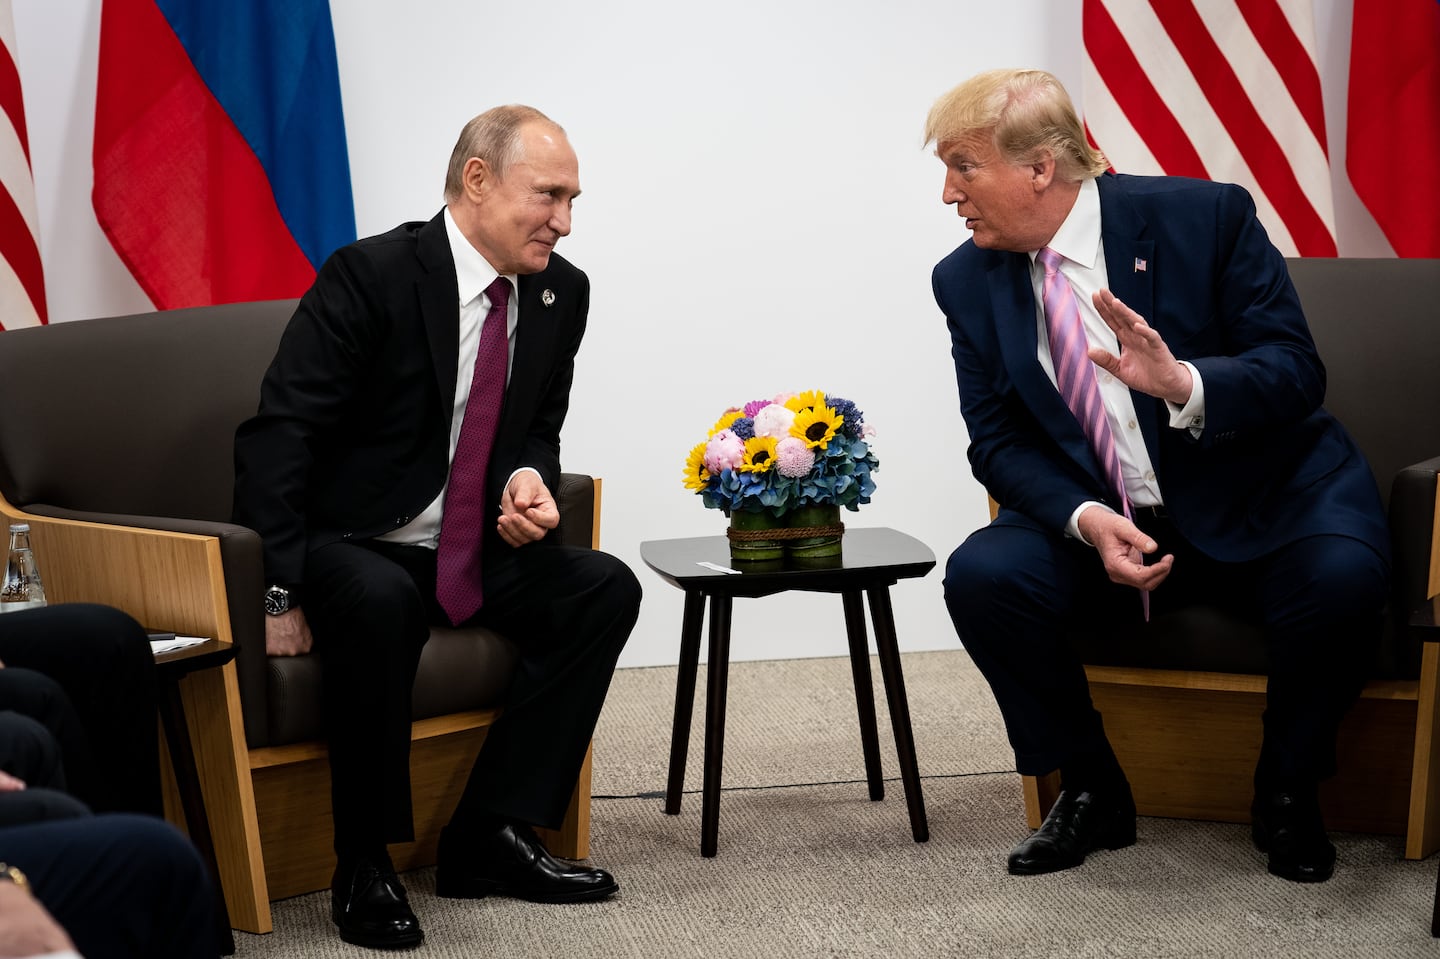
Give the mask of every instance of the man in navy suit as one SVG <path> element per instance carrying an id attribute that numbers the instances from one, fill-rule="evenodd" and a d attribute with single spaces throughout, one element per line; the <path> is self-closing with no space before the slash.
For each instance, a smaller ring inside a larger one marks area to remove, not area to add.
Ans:
<path id="1" fill-rule="evenodd" d="M 419 944 L 423 935 L 388 856 L 387 843 L 413 840 L 408 761 L 413 680 L 431 625 L 488 625 L 515 641 L 519 661 L 499 719 L 492 727 L 438 849 L 436 891 L 441 896 L 473 899 L 495 893 L 548 903 L 603 899 L 619 887 L 608 873 L 555 861 L 538 842 L 531 827 L 560 825 L 619 654 L 638 616 L 640 585 L 628 567 L 610 555 L 547 541 L 559 518 L 553 493 L 560 476 L 560 434 L 590 299 L 587 276 L 551 251 L 571 227 L 572 202 L 580 192 L 577 157 L 561 127 L 532 107 L 498 107 L 470 120 L 457 141 L 447 171 L 444 209 L 428 222 L 409 223 L 336 251 L 300 303 L 261 386 L 260 412 L 237 431 L 236 518 L 263 540 L 267 651 L 272 655 L 302 655 L 313 645 L 323 664 L 337 862 L 331 912 L 344 940 L 381 949 Z M 469 427 L 484 422 L 484 443 Z"/>
<path id="2" fill-rule="evenodd" d="M 1324 881 L 1336 859 L 1319 813 L 1317 783 L 1334 772 L 1336 726 L 1359 692 L 1387 593 L 1389 550 L 1386 522 L 1370 468 L 1342 426 L 1321 407 L 1326 378 L 1281 255 L 1267 239 L 1248 193 L 1236 186 L 1181 178 L 1115 176 L 1088 143 L 1067 95 L 1054 76 L 1035 70 L 996 70 L 971 78 L 935 103 L 925 133 L 946 168 L 943 201 L 954 205 L 973 237 L 935 267 L 932 289 L 948 320 L 972 470 L 1001 508 L 995 520 L 958 546 L 946 565 L 945 598 L 958 635 L 996 694 L 1022 774 L 1061 772 L 1062 793 L 1039 830 L 1010 852 L 1009 872 L 1032 875 L 1078 866 L 1092 849 L 1126 847 L 1135 839 L 1135 806 L 1067 636 L 1201 601 L 1224 604 L 1264 628 L 1270 669 L 1262 751 L 1255 774 L 1254 835 L 1272 873 L 1295 881 Z M 1079 313 L 1076 352 L 1051 347 L 1052 316 Z M 1063 391 L 1093 375 L 1091 407 Z"/>

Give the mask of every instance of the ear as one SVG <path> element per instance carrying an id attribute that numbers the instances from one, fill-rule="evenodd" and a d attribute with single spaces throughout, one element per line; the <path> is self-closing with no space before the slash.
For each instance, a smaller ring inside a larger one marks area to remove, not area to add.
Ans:
<path id="1" fill-rule="evenodd" d="M 1044 153 L 1028 165 L 1032 187 L 1037 194 L 1042 193 L 1049 188 L 1055 177 L 1055 161 L 1052 155 L 1048 153 Z"/>
<path id="2" fill-rule="evenodd" d="M 477 157 L 471 157 L 465 163 L 462 175 L 462 184 L 465 195 L 472 202 L 478 202 L 495 187 L 496 179 L 493 170 L 485 160 Z"/>

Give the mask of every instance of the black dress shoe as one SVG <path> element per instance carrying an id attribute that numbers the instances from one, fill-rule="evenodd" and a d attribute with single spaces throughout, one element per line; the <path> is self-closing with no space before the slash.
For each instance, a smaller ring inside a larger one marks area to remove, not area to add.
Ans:
<path id="1" fill-rule="evenodd" d="M 437 856 L 436 895 L 447 898 L 481 898 L 488 895 L 502 895 L 543 903 L 560 903 L 599 900 L 614 894 L 619 888 L 617 881 L 605 870 L 577 866 L 551 858 L 530 827 L 522 824 L 507 824 L 487 834 L 462 840 L 443 834 Z"/>
<path id="2" fill-rule="evenodd" d="M 332 883 L 332 917 L 343 940 L 353 944 L 375 948 L 405 948 L 419 945 L 424 938 L 418 920 L 408 905 L 406 892 L 392 868 L 369 861 L 362 860 L 347 866 L 338 866 Z"/>
<path id="3" fill-rule="evenodd" d="M 1126 785 L 1107 792 L 1062 791 L 1039 830 L 1016 846 L 1009 855 L 1008 872 L 1014 875 L 1037 875 L 1071 868 L 1081 864 L 1088 853 L 1098 848 L 1116 849 L 1132 845 L 1136 838 L 1136 812 L 1131 792 Z"/>
<path id="4" fill-rule="evenodd" d="M 1307 792 L 1275 791 L 1257 795 L 1252 806 L 1252 838 L 1257 848 L 1268 853 L 1268 872 L 1294 882 L 1323 882 L 1333 875 L 1337 852 L 1326 835 L 1317 797 Z"/>

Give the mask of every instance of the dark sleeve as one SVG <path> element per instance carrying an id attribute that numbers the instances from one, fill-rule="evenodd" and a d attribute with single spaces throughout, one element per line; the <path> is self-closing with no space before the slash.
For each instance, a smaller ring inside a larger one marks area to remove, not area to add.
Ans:
<path id="1" fill-rule="evenodd" d="M 560 435 L 568 410 L 574 374 L 575 359 L 585 332 L 588 318 L 589 283 L 587 275 L 577 270 L 578 281 L 577 302 L 573 313 L 562 327 L 555 345 L 555 358 L 547 381 L 543 387 L 527 432 L 520 458 L 515 467 L 531 467 L 537 470 L 553 494 L 558 490 L 561 467 L 560 456 Z M 508 479 L 510 470 L 502 480 Z"/>

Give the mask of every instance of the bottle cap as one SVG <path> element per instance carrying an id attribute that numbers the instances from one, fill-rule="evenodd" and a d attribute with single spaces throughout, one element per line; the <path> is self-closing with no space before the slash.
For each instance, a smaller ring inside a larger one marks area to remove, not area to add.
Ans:
<path id="1" fill-rule="evenodd" d="M 10 532 L 27 532 L 31 529 L 27 521 L 20 523 L 14 523 L 10 525 Z"/>

